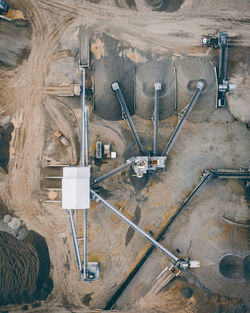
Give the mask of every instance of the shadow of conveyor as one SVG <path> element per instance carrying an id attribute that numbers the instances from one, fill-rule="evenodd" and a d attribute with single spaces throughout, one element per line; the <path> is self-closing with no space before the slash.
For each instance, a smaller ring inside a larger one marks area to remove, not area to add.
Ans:
<path id="1" fill-rule="evenodd" d="M 10 122 L 1 127 L 0 125 L 0 166 L 7 174 L 8 172 L 9 154 L 9 147 L 12 136 L 11 135 L 14 129 L 14 125 Z"/>

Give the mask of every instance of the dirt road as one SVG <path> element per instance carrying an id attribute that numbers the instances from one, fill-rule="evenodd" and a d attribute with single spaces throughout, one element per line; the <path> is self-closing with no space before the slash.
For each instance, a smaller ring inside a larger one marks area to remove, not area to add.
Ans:
<path id="1" fill-rule="evenodd" d="M 32 30 L 29 55 L 16 67 L 10 70 L 0 68 L 0 121 L 11 119 L 15 127 L 9 165 L 9 175 L 0 172 L 0 196 L 3 201 L 27 226 L 45 237 L 49 248 L 52 267 L 51 274 L 54 284 L 54 288 L 49 301 L 61 303 L 65 306 L 103 308 L 106 302 L 128 272 L 139 251 L 145 248 L 144 240 L 128 235 L 130 244 L 126 247 L 124 238 L 128 227 L 117 221 L 114 217 L 104 213 L 101 207 L 95 205 L 90 217 L 90 241 L 91 257 L 101 262 L 102 277 L 99 282 L 88 285 L 78 281 L 78 275 L 67 217 L 58 205 L 44 206 L 41 202 L 44 198 L 44 192 L 40 189 L 41 170 L 47 157 L 71 164 L 77 163 L 79 137 L 77 124 L 73 115 L 56 100 L 45 94 L 46 75 L 55 60 L 55 56 L 75 39 L 72 34 L 80 24 L 87 25 L 96 34 L 104 32 L 121 43 L 131 47 L 131 54 L 135 61 L 139 50 L 152 59 L 160 59 L 164 56 L 181 56 L 185 54 L 198 55 L 215 54 L 209 49 L 202 49 L 199 45 L 201 35 L 226 30 L 234 39 L 234 44 L 242 46 L 250 46 L 250 14 L 249 1 L 185 0 L 178 11 L 172 13 L 152 11 L 143 0 L 138 0 L 135 6 L 129 7 L 128 2 L 122 3 L 111 0 L 92 1 L 72 0 L 67 1 L 25 0 L 21 2 L 14 0 L 10 2 L 24 12 L 31 25 Z M 227 165 L 240 166 L 248 163 L 249 159 L 246 151 L 248 132 L 242 123 L 233 119 L 228 112 L 224 115 L 220 112 L 214 114 L 210 120 L 198 125 L 190 122 L 184 130 L 184 135 L 170 159 L 168 176 L 164 173 L 160 179 L 151 180 L 149 185 L 140 192 L 133 187 L 126 176 L 119 176 L 103 185 L 107 189 L 116 183 L 118 194 L 106 194 L 122 207 L 120 194 L 124 194 L 129 199 L 125 213 L 128 217 L 132 218 L 139 204 L 144 208 L 147 203 L 147 211 L 142 211 L 141 226 L 152 231 L 157 231 L 163 219 L 168 217 L 172 206 L 182 199 L 186 193 L 196 181 L 196 175 L 204 164 L 210 166 Z M 126 152 L 126 139 L 133 141 L 122 121 L 99 125 L 91 140 L 94 145 L 97 134 L 109 126 L 106 139 L 113 138 Z M 52 135 L 52 130 L 55 124 L 63 125 L 65 133 L 72 143 L 72 149 L 55 152 L 57 148 Z M 174 117 L 164 121 L 160 136 L 160 145 L 163 146 L 171 132 L 176 121 Z M 146 144 L 151 144 L 147 140 L 148 120 L 144 125 L 140 118 L 135 117 L 135 123 Z M 181 300 L 179 305 L 186 308 L 178 312 L 194 312 L 196 308 L 193 297 L 187 307 L 184 298 L 178 294 L 177 298 Z M 242 103 L 240 116 L 246 123 L 245 116 L 249 110 Z M 169 312 L 177 312 L 178 307 L 174 299 L 168 307 Z M 156 304 L 158 300 L 154 302 L 160 312 L 166 312 L 166 301 L 162 304 Z M 246 70 L 244 66 L 236 80 L 240 85 Z M 144 289 L 150 287 L 151 283 L 145 283 L 137 294 L 143 295 Z M 81 225 L 82 213 L 76 213 L 77 224 Z M 92 119 L 93 125 L 101 124 L 97 116 Z M 209 142 L 214 143 L 216 154 L 210 149 Z M 153 271 L 147 278 L 152 280 L 157 273 Z M 72 55 L 77 55 L 77 47 L 72 47 Z M 122 300 L 121 309 L 127 308 L 126 303 Z M 213 126 L 214 132 L 210 132 L 209 123 Z M 225 146 L 224 136 L 230 144 Z M 190 159 L 190 151 L 196 156 Z M 165 195 L 160 200 L 159 192 Z M 215 136 L 218 133 L 222 134 L 220 138 Z M 137 310 L 146 309 L 144 305 Z M 238 102 L 237 93 L 234 101 Z M 98 47 L 96 54 L 101 51 Z M 156 209 L 159 215 L 154 214 Z"/>

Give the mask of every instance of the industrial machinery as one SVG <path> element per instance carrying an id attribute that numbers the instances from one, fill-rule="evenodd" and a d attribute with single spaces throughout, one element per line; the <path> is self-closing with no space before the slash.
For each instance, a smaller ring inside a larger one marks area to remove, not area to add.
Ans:
<path id="1" fill-rule="evenodd" d="M 183 125 L 201 94 L 205 84 L 201 80 L 196 84 L 196 89 L 189 103 L 182 111 L 177 125 L 166 146 L 161 155 L 159 155 L 158 148 L 159 99 L 159 92 L 161 89 L 161 83 L 156 82 L 154 86 L 154 111 L 152 119 L 154 127 L 154 132 L 153 149 L 152 154 L 145 152 L 128 109 L 118 82 L 113 82 L 111 86 L 114 92 L 117 96 L 122 109 L 122 116 L 128 124 L 136 144 L 139 150 L 141 155 L 132 157 L 118 167 L 110 171 L 91 181 L 89 149 L 89 132 L 88 128 L 89 120 L 89 109 L 85 104 L 85 72 L 89 65 L 89 46 L 87 38 L 87 33 L 83 26 L 80 26 L 79 34 L 80 40 L 80 58 L 79 62 L 81 74 L 81 135 L 80 158 L 80 166 L 75 167 L 67 166 L 63 167 L 62 188 L 62 208 L 66 210 L 70 223 L 77 262 L 80 274 L 80 280 L 91 282 L 96 280 L 99 275 L 99 264 L 96 262 L 88 262 L 88 210 L 90 207 L 90 199 L 100 203 L 146 239 L 154 248 L 158 248 L 164 254 L 171 259 L 172 263 L 160 276 L 161 277 L 167 273 L 169 281 L 179 275 L 180 271 L 195 267 L 199 267 L 199 262 L 179 258 L 166 248 L 159 243 L 160 237 L 155 239 L 130 220 L 112 205 L 99 195 L 92 187 L 122 170 L 127 167 L 132 166 L 137 177 L 141 177 L 148 172 L 160 169 L 165 169 L 166 165 L 167 156 L 179 134 Z M 212 178 L 218 177 L 249 177 L 249 169 L 233 170 L 229 171 L 225 170 L 212 169 L 210 170 L 205 170 L 200 182 L 185 200 L 177 212 L 174 218 L 176 217 L 198 191 L 200 187 Z M 84 215 L 84 263 L 82 263 L 76 230 L 74 220 L 73 211 L 83 209 Z M 98 142 L 98 153 L 100 157 L 102 153 L 101 146 L 101 142 Z M 219 72 L 223 72 L 225 66 L 224 64 Z"/>
<path id="2" fill-rule="evenodd" d="M 201 189 L 204 185 L 212 179 L 220 178 L 225 179 L 237 179 L 250 180 L 250 167 L 246 168 L 243 167 L 238 169 L 209 169 L 203 170 L 200 180 L 188 196 L 178 208 L 167 223 L 164 226 L 156 238 L 156 241 L 159 242 L 163 239 L 167 231 L 172 224 L 175 220 L 181 213 L 184 209 Z M 109 310 L 114 308 L 115 304 L 120 296 L 137 273 L 141 268 L 155 248 L 152 244 L 145 252 L 135 265 L 134 267 L 126 278 L 113 295 L 106 305 L 105 310 Z M 171 281 L 171 280 L 180 275 L 181 270 L 172 263 L 165 268 L 158 276 L 154 285 L 151 289 L 148 294 L 156 294 Z M 235 224 L 235 222 L 223 217 L 226 221 Z M 193 265 L 199 265 L 192 261 L 188 261 Z M 248 224 L 244 224 L 243 223 L 244 227 L 249 227 Z"/>
<path id="3" fill-rule="evenodd" d="M 0 19 L 2 19 L 12 22 L 10 21 L 14 21 L 15 25 L 18 26 L 25 26 L 27 25 L 27 21 L 25 19 L 21 18 L 20 17 L 20 10 L 14 9 L 10 9 L 9 7 L 4 0 L 0 0 Z M 17 13 L 19 14 L 16 14 Z"/>
<path id="4" fill-rule="evenodd" d="M 0 11 L 8 12 L 6 11 L 8 11 L 8 7 L 4 0 L 1 0 L 0 5 Z"/>
<path id="5" fill-rule="evenodd" d="M 152 245 L 145 254 L 147 259 L 149 254 L 153 251 L 152 247 L 159 249 L 172 260 L 172 263 L 165 268 L 159 275 L 156 279 L 160 279 L 164 281 L 165 285 L 169 282 L 174 278 L 179 275 L 182 270 L 186 270 L 192 268 L 199 267 L 200 265 L 198 261 L 186 260 L 180 259 L 168 250 L 162 246 L 159 242 L 162 238 L 163 234 L 181 212 L 189 203 L 198 192 L 202 186 L 203 186 L 212 179 L 219 178 L 249 179 L 250 179 L 250 168 L 241 168 L 237 169 L 208 169 L 203 171 L 202 174 L 201 179 L 189 195 L 183 202 L 169 222 L 165 229 L 164 228 L 162 232 L 155 240 L 126 217 L 119 211 L 94 191 L 91 188 L 90 191 L 92 200 L 101 203 L 113 213 L 132 227 L 136 231 L 149 241 Z M 112 300 L 105 309 L 110 309 L 115 302 Z M 96 182 L 100 182 L 106 178 L 99 179 L 101 180 L 96 179 Z M 135 160 L 133 159 L 129 160 L 129 164 Z M 140 263 L 142 264 L 146 261 L 144 260 Z M 119 297 L 115 295 L 114 299 Z"/>
<path id="6" fill-rule="evenodd" d="M 122 108 L 122 115 L 128 124 L 141 155 L 132 157 L 118 167 L 108 172 L 93 180 L 90 186 L 91 199 L 103 205 L 116 215 L 147 240 L 155 247 L 159 249 L 172 260 L 172 266 L 170 267 L 171 277 L 175 277 L 182 270 L 186 270 L 192 267 L 199 267 L 199 262 L 181 259 L 176 256 L 157 241 L 150 236 L 131 221 L 113 206 L 92 189 L 93 186 L 110 177 L 116 173 L 127 167 L 132 166 L 137 177 L 141 177 L 149 171 L 155 171 L 157 168 L 164 169 L 167 156 L 177 137 L 185 121 L 189 115 L 203 89 L 204 85 L 203 81 L 199 81 L 196 86 L 196 90 L 188 105 L 183 109 L 181 117 L 166 147 L 161 155 L 158 154 L 158 132 L 159 110 L 159 90 L 161 90 L 161 83 L 155 83 L 154 108 L 154 113 L 152 119 L 154 126 L 153 156 L 147 156 L 144 150 L 125 101 L 121 90 L 117 81 L 111 84 L 113 90 L 117 96 Z"/>
<path id="7" fill-rule="evenodd" d="M 159 109 L 159 90 L 162 88 L 160 83 L 155 83 L 154 112 L 153 118 L 154 128 L 154 137 L 153 156 L 146 156 L 124 99 L 118 83 L 116 82 L 112 84 L 112 88 L 117 95 L 122 107 L 123 116 L 129 124 L 133 136 L 142 156 L 133 157 L 128 160 L 117 168 L 97 178 L 90 183 L 89 149 L 88 116 L 88 107 L 85 107 L 85 71 L 88 66 L 89 60 L 80 60 L 81 80 L 81 136 L 80 167 L 64 167 L 62 181 L 62 208 L 65 209 L 69 217 L 73 240 L 77 261 L 80 273 L 80 280 L 89 281 L 93 281 L 97 279 L 99 275 L 99 265 L 95 262 L 88 262 L 87 255 L 87 250 L 88 246 L 87 241 L 87 216 L 90 205 L 90 199 L 100 203 L 125 222 L 154 246 L 159 249 L 172 260 L 173 267 L 175 267 L 177 272 L 199 266 L 199 262 L 181 259 L 176 256 L 149 235 L 125 216 L 96 192 L 91 188 L 96 184 L 113 175 L 128 166 L 134 165 L 134 170 L 138 178 L 148 171 L 159 168 L 165 168 L 166 157 L 179 133 L 180 129 L 190 113 L 204 86 L 203 82 L 198 82 L 195 92 L 190 102 L 184 111 L 183 115 L 176 128 L 166 148 L 161 156 L 158 155 L 158 131 Z M 84 264 L 82 265 L 80 253 L 72 210 L 84 209 Z M 84 37 L 85 32 L 81 25 L 80 30 L 80 48 L 83 49 L 84 43 L 86 48 L 86 40 Z M 81 51 L 80 56 L 89 57 L 87 52 Z"/>
<path id="8" fill-rule="evenodd" d="M 228 41 L 228 37 L 227 33 L 223 32 L 219 32 L 217 37 L 209 36 L 205 37 L 207 36 L 202 37 L 201 41 L 201 45 L 204 46 L 212 47 L 216 49 L 218 48 L 220 49 L 219 66 L 217 73 L 218 85 L 218 97 L 217 102 L 216 104 L 217 108 L 224 108 L 227 106 L 226 95 L 227 92 L 232 90 L 236 87 L 234 84 L 230 84 L 227 77 L 227 67 Z"/>
<path id="9" fill-rule="evenodd" d="M 85 104 L 85 72 L 89 65 L 89 49 L 88 36 L 83 26 L 80 26 L 79 32 L 80 54 L 79 66 L 81 73 L 81 134 L 80 157 L 80 166 L 74 167 L 63 167 L 62 188 L 62 208 L 66 210 L 70 223 L 74 247 L 78 266 L 80 274 L 78 279 L 89 282 L 96 281 L 99 276 L 99 266 L 98 262 L 88 262 L 88 210 L 90 207 L 90 168 L 89 145 L 89 133 L 88 129 L 89 119 L 89 108 Z M 81 256 L 79 248 L 78 239 L 75 226 L 73 214 L 72 210 L 78 210 L 82 209 L 84 213 L 84 256 L 83 254 L 84 261 L 82 266 Z"/>
<path id="10" fill-rule="evenodd" d="M 199 81 L 196 86 L 196 90 L 188 105 L 182 110 L 182 115 L 171 137 L 162 154 L 159 157 L 158 148 L 158 134 L 159 112 L 159 92 L 161 89 L 161 82 L 155 82 L 154 107 L 154 111 L 152 119 L 154 126 L 153 156 L 146 155 L 130 114 L 118 82 L 113 82 L 111 86 L 113 90 L 116 94 L 121 105 L 122 109 L 122 117 L 128 124 L 136 144 L 142 156 L 137 156 L 132 160 L 133 164 L 133 168 L 136 175 L 139 178 L 143 177 L 143 175 L 149 172 L 154 171 L 157 169 L 165 169 L 166 165 L 167 156 L 175 141 L 184 123 L 188 117 L 190 113 L 201 93 L 204 87 L 204 83 L 201 81 Z M 125 167 L 129 164 L 126 162 L 124 165 L 117 168 L 117 171 L 112 170 L 108 177 L 112 175 Z M 108 173 L 104 175 L 106 179 L 107 177 Z"/>
<path id="11" fill-rule="evenodd" d="M 2 15 L 7 13 L 9 9 L 7 5 L 4 0 L 0 0 L 0 20 L 1 18 L 6 20 L 11 21 L 11 19 L 10 19 L 4 15 Z"/>

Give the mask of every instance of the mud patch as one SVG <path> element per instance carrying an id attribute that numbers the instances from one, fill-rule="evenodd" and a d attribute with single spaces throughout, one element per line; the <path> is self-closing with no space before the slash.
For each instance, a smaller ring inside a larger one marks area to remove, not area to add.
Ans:
<path id="1" fill-rule="evenodd" d="M 92 294 L 94 294 L 94 292 L 92 292 L 88 294 L 85 294 L 82 300 L 82 303 L 87 306 L 89 306 L 90 302 L 92 299 Z"/>
<path id="2" fill-rule="evenodd" d="M 181 289 L 181 293 L 184 298 L 187 299 L 191 298 L 193 294 L 193 289 L 192 289 L 188 287 L 184 287 Z"/>
<path id="3" fill-rule="evenodd" d="M 94 190 L 99 193 L 100 193 L 100 195 L 106 199 L 110 198 L 111 196 L 112 198 L 113 193 L 109 191 L 110 190 L 104 188 L 100 186 L 96 186 Z"/>
<path id="4" fill-rule="evenodd" d="M 24 59 L 28 57 L 31 47 L 31 36 L 32 32 L 30 24 L 26 21 L 22 20 L 18 20 L 15 22 L 11 22 L 4 20 L 0 20 L 0 66 L 8 67 L 12 68 L 16 66 L 21 63 Z"/>
<path id="5" fill-rule="evenodd" d="M 145 0 L 146 4 L 150 7 L 151 7 L 153 11 L 161 11 L 172 12 L 176 12 L 180 7 L 184 1 L 185 0 Z"/>
<path id="6" fill-rule="evenodd" d="M 121 8 L 128 7 L 128 8 L 136 10 L 136 4 L 134 0 L 115 0 L 116 5 Z"/>
<path id="7" fill-rule="evenodd" d="M 248 256 L 244 259 L 243 265 L 244 263 L 244 276 L 246 280 L 250 283 L 250 255 Z"/>
<path id="8" fill-rule="evenodd" d="M 138 178 L 135 174 L 134 171 L 130 171 L 128 175 L 129 175 L 129 180 L 131 185 L 134 187 L 135 191 L 139 192 L 141 190 L 147 185 L 148 179 L 148 175 L 146 174 L 144 174 L 142 178 Z"/>
<path id="9" fill-rule="evenodd" d="M 0 198 L 0 218 L 3 218 L 5 214 L 6 215 L 13 215 L 13 211 L 10 211 L 2 200 Z"/>

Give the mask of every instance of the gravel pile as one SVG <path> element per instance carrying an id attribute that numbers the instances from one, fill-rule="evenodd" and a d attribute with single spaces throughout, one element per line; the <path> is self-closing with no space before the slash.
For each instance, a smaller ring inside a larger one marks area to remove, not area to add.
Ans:
<path id="1" fill-rule="evenodd" d="M 34 293 L 37 287 L 37 281 L 39 269 L 39 262 L 38 255 L 32 245 L 19 241 L 13 236 L 4 232 L 0 232 L 0 247 L 1 245 L 0 254 L 0 305 L 12 303 L 21 303 L 22 301 L 27 302 L 31 301 Z"/>

